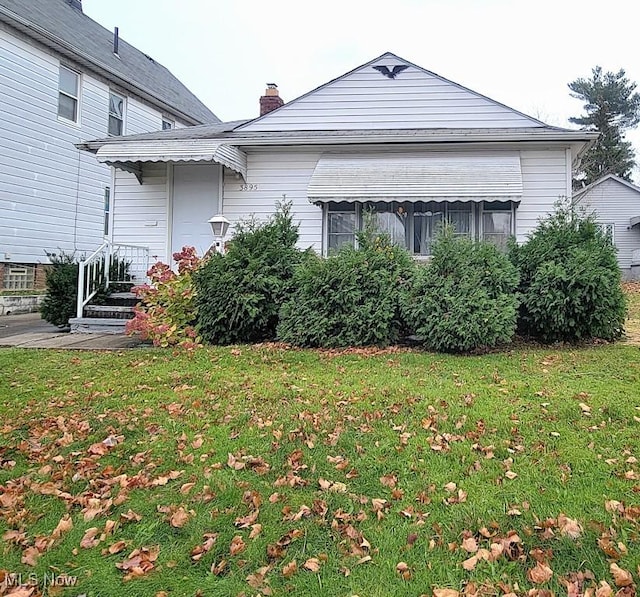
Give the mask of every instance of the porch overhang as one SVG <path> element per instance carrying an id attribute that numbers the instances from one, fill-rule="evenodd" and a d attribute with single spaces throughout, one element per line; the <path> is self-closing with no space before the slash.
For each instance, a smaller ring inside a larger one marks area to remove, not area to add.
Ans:
<path id="1" fill-rule="evenodd" d="M 470 153 L 464 154 L 452 153 L 405 152 L 401 153 L 359 154 L 325 154 L 319 159 L 308 187 L 308 198 L 311 203 L 336 202 L 391 201 L 409 202 L 426 201 L 520 201 L 524 192 L 519 153 Z"/>
<path id="2" fill-rule="evenodd" d="M 168 140 L 166 141 L 136 141 L 107 143 L 98 149 L 96 156 L 98 162 L 106 164 L 141 176 L 142 164 L 146 162 L 214 162 L 222 165 L 238 173 L 246 180 L 247 166 L 247 155 L 237 147 L 214 140 Z"/>

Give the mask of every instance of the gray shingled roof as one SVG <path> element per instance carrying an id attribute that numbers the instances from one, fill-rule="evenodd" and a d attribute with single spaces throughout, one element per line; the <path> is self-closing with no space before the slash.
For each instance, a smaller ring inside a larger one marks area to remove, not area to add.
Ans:
<path id="1" fill-rule="evenodd" d="M 0 19 L 37 40 L 74 59 L 82 65 L 90 68 L 126 89 L 135 92 L 175 116 L 183 116 L 193 124 L 221 122 L 216 116 L 166 68 L 121 38 L 119 44 L 119 58 L 113 54 L 113 32 L 106 29 L 79 10 L 73 7 L 65 0 L 0 0 Z"/>

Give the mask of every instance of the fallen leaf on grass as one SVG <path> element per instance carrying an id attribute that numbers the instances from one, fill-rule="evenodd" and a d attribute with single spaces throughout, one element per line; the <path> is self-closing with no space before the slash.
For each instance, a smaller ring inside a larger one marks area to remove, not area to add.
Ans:
<path id="1" fill-rule="evenodd" d="M 610 571 L 614 578 L 615 585 L 619 587 L 623 587 L 630 586 L 633 582 L 633 578 L 630 572 L 621 568 L 617 564 L 613 563 L 610 566 Z"/>
<path id="2" fill-rule="evenodd" d="M 282 575 L 286 578 L 288 579 L 292 577 L 297 571 L 297 563 L 295 559 L 290 562 L 289 563 L 284 565 L 282 569 Z"/>
<path id="3" fill-rule="evenodd" d="M 406 562 L 399 562 L 396 567 L 396 570 L 404 580 L 410 580 L 412 576 L 411 570 L 410 569 Z"/>
<path id="4" fill-rule="evenodd" d="M 234 556 L 240 553 L 246 549 L 246 544 L 241 536 L 237 535 L 232 540 L 230 546 L 230 552 L 232 556 Z"/>
<path id="5" fill-rule="evenodd" d="M 582 529 L 578 521 L 567 517 L 563 513 L 558 516 L 557 522 L 560 529 L 560 535 L 567 536 L 572 539 L 578 539 L 582 533 Z"/>
<path id="6" fill-rule="evenodd" d="M 435 588 L 433 591 L 434 597 L 459 597 L 460 595 L 461 594 L 457 591 L 452 589 L 442 589 Z"/>
<path id="7" fill-rule="evenodd" d="M 600 581 L 599 585 L 595 593 L 595 597 L 613 597 L 613 590 L 607 582 L 603 580 L 604 581 Z"/>
<path id="8" fill-rule="evenodd" d="M 180 528 L 184 527 L 189 520 L 190 516 L 188 512 L 181 506 L 173 513 L 169 520 L 170 524 L 175 528 Z"/>
<path id="9" fill-rule="evenodd" d="M 55 540 L 59 539 L 63 533 L 67 532 L 73 528 L 73 523 L 71 519 L 69 514 L 65 514 L 61 519 L 56 527 L 51 534 L 51 539 Z"/>
<path id="10" fill-rule="evenodd" d="M 126 543 L 124 540 L 120 540 L 110 546 L 107 550 L 103 550 L 103 554 L 109 553 L 110 554 L 116 554 L 122 551 L 126 548 Z"/>
<path id="11" fill-rule="evenodd" d="M 476 539 L 473 537 L 467 537 L 462 542 L 462 548 L 466 551 L 470 553 L 474 553 L 478 551 L 478 545 Z"/>
<path id="12" fill-rule="evenodd" d="M 192 549 L 191 553 L 191 557 L 193 561 L 197 562 L 207 553 L 211 550 L 215 543 L 217 539 L 218 535 L 217 533 L 207 533 L 203 536 L 205 541 L 200 545 L 198 545 Z"/>
<path id="13" fill-rule="evenodd" d="M 538 584 L 542 584 L 546 582 L 552 578 L 553 572 L 549 566 L 545 564 L 538 561 L 535 567 L 527 571 L 527 578 L 532 582 Z"/>
<path id="14" fill-rule="evenodd" d="M 303 565 L 304 568 L 312 572 L 318 572 L 320 568 L 320 560 L 317 558 L 309 558 Z"/>
<path id="15" fill-rule="evenodd" d="M 126 581 L 145 575 L 155 567 L 155 562 L 159 553 L 159 546 L 149 548 L 145 547 L 134 550 L 124 562 L 115 563 L 117 568 L 126 572 L 124 579 Z"/>
<path id="16" fill-rule="evenodd" d="M 23 552 L 21 559 L 21 562 L 29 566 L 36 566 L 37 560 L 41 555 L 39 551 L 36 547 L 27 547 Z"/>
<path id="17" fill-rule="evenodd" d="M 100 539 L 96 537 L 100 531 L 97 527 L 90 527 L 85 533 L 80 543 L 80 547 L 87 549 L 92 548 L 96 546 L 100 543 Z"/>

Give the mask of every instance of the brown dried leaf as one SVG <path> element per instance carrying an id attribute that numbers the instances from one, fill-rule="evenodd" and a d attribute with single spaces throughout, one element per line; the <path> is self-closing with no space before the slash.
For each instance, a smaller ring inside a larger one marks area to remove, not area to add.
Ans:
<path id="1" fill-rule="evenodd" d="M 463 549 L 469 553 L 475 553 L 478 549 L 478 545 L 476 539 L 473 537 L 468 537 L 463 540 L 461 545 Z"/>
<path id="2" fill-rule="evenodd" d="M 27 547 L 23 552 L 21 559 L 21 562 L 29 566 L 36 566 L 37 560 L 40 556 L 40 551 L 35 547 Z"/>
<path id="3" fill-rule="evenodd" d="M 69 514 L 65 514 L 61 519 L 56 527 L 51 534 L 51 538 L 54 540 L 59 539 L 63 533 L 67 532 L 73 528 L 73 523 L 71 519 Z"/>
<path id="4" fill-rule="evenodd" d="M 115 554 L 120 552 L 126 548 L 126 543 L 124 540 L 120 540 L 110 546 L 109 546 L 108 550 L 107 550 L 109 554 Z"/>
<path id="5" fill-rule="evenodd" d="M 542 584 L 550 580 L 553 576 L 553 572 L 549 566 L 540 562 L 536 562 L 536 566 L 533 568 L 527 571 L 527 578 L 532 582 L 538 584 Z"/>
<path id="6" fill-rule="evenodd" d="M 600 581 L 600 582 L 595 594 L 595 597 L 613 597 L 613 590 L 607 582 L 603 580 L 604 581 Z"/>
<path id="7" fill-rule="evenodd" d="M 92 548 L 96 546 L 100 543 L 100 538 L 96 539 L 96 537 L 100 532 L 97 527 L 90 527 L 85 533 L 80 543 L 80 547 L 87 549 Z"/>
<path id="8" fill-rule="evenodd" d="M 290 578 L 296 573 L 298 569 L 296 560 L 295 559 L 290 562 L 289 563 L 284 565 L 282 569 L 282 574 L 286 579 Z"/>
<path id="9" fill-rule="evenodd" d="M 237 535 L 232 540 L 230 546 L 230 555 L 234 556 L 240 553 L 246 549 L 246 544 L 241 536 Z"/>
<path id="10" fill-rule="evenodd" d="M 406 562 L 399 562 L 396 567 L 396 570 L 400 575 L 403 579 L 407 581 L 411 579 L 412 575 L 411 571 L 409 567 Z"/>
<path id="11" fill-rule="evenodd" d="M 633 583 L 633 579 L 632 574 L 628 571 L 621 568 L 613 562 L 610 566 L 610 571 L 614 579 L 616 586 L 620 587 L 624 587 L 629 586 Z"/>
<path id="12" fill-rule="evenodd" d="M 320 560 L 317 558 L 309 558 L 303 565 L 304 568 L 312 572 L 318 572 L 320 568 Z"/>
<path id="13" fill-rule="evenodd" d="M 471 557 L 464 561 L 463 560 L 462 566 L 464 570 L 470 571 L 474 570 L 478 562 L 478 557 L 474 555 L 474 556 Z"/>
<path id="14" fill-rule="evenodd" d="M 459 597 L 460 593 L 458 591 L 451 589 L 442 589 L 434 588 L 433 591 L 434 597 Z"/>
<path id="15" fill-rule="evenodd" d="M 190 515 L 181 505 L 172 515 L 169 520 L 170 524 L 175 528 L 181 528 L 185 526 L 189 520 Z"/>

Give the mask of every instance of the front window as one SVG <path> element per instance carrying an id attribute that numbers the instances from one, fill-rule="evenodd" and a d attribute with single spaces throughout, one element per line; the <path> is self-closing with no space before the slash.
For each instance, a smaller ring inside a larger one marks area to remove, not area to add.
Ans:
<path id="1" fill-rule="evenodd" d="M 608 239 L 611 244 L 614 244 L 615 240 L 615 223 L 597 223 L 596 225 L 602 234 Z"/>
<path id="2" fill-rule="evenodd" d="M 78 123 L 79 115 L 79 102 L 80 74 L 66 67 L 61 65 L 59 71 L 59 86 L 58 117 L 74 123 Z"/>
<path id="3" fill-rule="evenodd" d="M 482 214 L 482 239 L 495 245 L 502 250 L 506 250 L 508 240 L 513 234 L 513 215 L 512 208 L 510 203 L 485 203 Z"/>
<path id="4" fill-rule="evenodd" d="M 109 109 L 108 132 L 110 136 L 120 136 L 123 134 L 124 126 L 124 106 L 125 102 L 124 98 L 110 91 L 109 98 Z"/>
<path id="5" fill-rule="evenodd" d="M 373 214 L 377 227 L 380 231 L 389 235 L 393 243 L 407 249 L 416 256 L 430 256 L 432 252 L 432 245 L 443 224 L 447 222 L 452 226 L 455 235 L 472 238 L 477 227 L 474 223 L 477 212 L 476 203 L 472 202 L 418 202 L 335 203 L 329 203 L 327 210 L 327 253 L 333 253 L 344 244 L 355 245 L 357 231 L 361 229 L 369 212 Z"/>
<path id="6" fill-rule="evenodd" d="M 347 244 L 353 246 L 355 245 L 355 235 L 358 228 L 357 223 L 357 214 L 355 205 L 346 203 L 334 203 L 327 214 L 327 250 L 330 254 L 336 252 L 343 245 Z"/>

